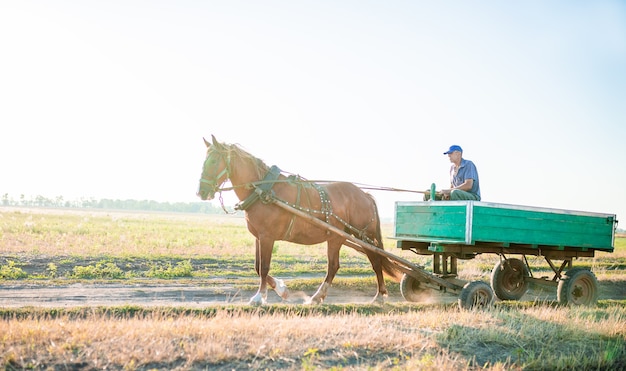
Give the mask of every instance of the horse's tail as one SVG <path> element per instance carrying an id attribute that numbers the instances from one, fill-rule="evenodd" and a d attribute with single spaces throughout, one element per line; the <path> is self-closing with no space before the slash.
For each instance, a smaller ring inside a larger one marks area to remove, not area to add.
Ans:
<path id="1" fill-rule="evenodd" d="M 400 282 L 403 274 L 392 261 L 391 261 L 385 256 L 380 256 L 383 271 L 388 277 L 392 279 L 396 282 Z M 376 232 L 375 245 L 382 250 L 384 250 L 381 227 L 380 215 L 379 214 L 377 204 L 373 196 L 368 193 L 368 195 L 371 199 L 373 203 L 375 216 L 376 226 Z"/>

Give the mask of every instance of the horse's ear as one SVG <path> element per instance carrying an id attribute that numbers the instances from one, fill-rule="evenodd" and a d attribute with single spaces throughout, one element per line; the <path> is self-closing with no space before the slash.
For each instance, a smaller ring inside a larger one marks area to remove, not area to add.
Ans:
<path id="1" fill-rule="evenodd" d="M 210 147 L 210 143 L 203 137 L 204 142 L 207 148 Z"/>
<path id="2" fill-rule="evenodd" d="M 210 136 L 212 137 L 212 141 L 213 145 L 219 146 L 219 144 L 214 135 Z"/>

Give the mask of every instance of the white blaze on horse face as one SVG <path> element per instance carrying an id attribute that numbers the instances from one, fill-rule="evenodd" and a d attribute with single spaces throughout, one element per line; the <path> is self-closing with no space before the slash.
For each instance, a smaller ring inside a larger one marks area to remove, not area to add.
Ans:
<path id="1" fill-rule="evenodd" d="M 212 200 L 214 197 L 215 193 L 212 189 L 211 185 L 206 182 L 202 179 L 201 178 L 199 188 L 197 194 L 202 200 Z"/>

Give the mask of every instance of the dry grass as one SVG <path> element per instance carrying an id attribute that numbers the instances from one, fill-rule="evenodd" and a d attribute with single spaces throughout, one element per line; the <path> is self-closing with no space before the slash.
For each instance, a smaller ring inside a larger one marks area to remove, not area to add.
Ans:
<path id="1" fill-rule="evenodd" d="M 626 366 L 626 307 L 611 304 L 600 310 L 557 308 L 541 305 L 522 308 L 498 308 L 484 312 L 461 311 L 451 306 L 416 307 L 408 312 L 397 310 L 379 310 L 379 314 L 361 314 L 354 312 L 344 314 L 300 313 L 292 307 L 281 311 L 218 310 L 210 316 L 157 311 L 140 316 L 113 316 L 96 313 L 77 318 L 65 315 L 52 319 L 43 315 L 32 315 L 25 319 L 0 321 L 0 364 L 10 368 L 30 368 L 145 369 L 331 369 L 341 370 L 414 369 L 490 369 L 601 369 Z"/>

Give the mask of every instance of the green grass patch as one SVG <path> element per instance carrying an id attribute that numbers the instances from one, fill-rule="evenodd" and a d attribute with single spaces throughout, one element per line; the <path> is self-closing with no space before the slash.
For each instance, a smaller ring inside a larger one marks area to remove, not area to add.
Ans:
<path id="1" fill-rule="evenodd" d="M 125 277 L 125 273 L 114 263 L 110 262 L 99 262 L 94 265 L 82 266 L 74 266 L 72 274 L 72 278 L 79 279 L 120 279 Z"/>
<path id="2" fill-rule="evenodd" d="M 7 263 L 3 265 L 0 265 L 0 279 L 15 280 L 25 278 L 29 275 L 19 266 L 19 264 L 12 260 L 7 260 Z"/>
<path id="3" fill-rule="evenodd" d="M 168 262 L 165 266 L 158 265 L 154 266 L 146 273 L 146 277 L 167 279 L 183 277 L 191 277 L 194 270 L 190 260 L 185 261 L 177 262 L 175 266 Z"/>

